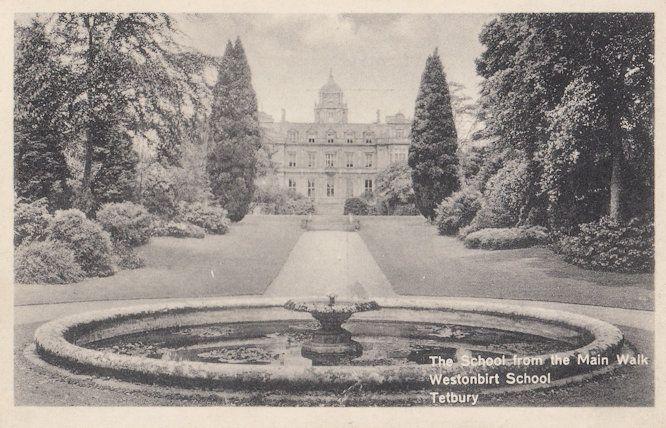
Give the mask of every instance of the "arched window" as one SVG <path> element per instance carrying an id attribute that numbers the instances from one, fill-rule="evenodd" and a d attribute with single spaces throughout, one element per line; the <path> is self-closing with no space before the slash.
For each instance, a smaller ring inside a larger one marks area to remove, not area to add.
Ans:
<path id="1" fill-rule="evenodd" d="M 364 142 L 367 144 L 373 144 L 374 142 L 374 133 L 372 132 L 364 132 L 363 134 Z"/>
<path id="2" fill-rule="evenodd" d="M 352 131 L 346 131 L 345 134 L 345 139 L 346 143 L 350 143 L 348 144 L 354 143 L 354 132 Z"/>

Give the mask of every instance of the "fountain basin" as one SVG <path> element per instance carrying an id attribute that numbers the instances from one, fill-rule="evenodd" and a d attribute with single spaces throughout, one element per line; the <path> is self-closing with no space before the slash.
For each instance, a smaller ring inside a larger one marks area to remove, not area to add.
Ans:
<path id="1" fill-rule="evenodd" d="M 382 310 L 356 314 L 346 326 L 357 336 L 375 338 L 379 342 L 400 336 L 401 344 L 409 344 L 421 340 L 438 341 L 430 332 L 424 339 L 413 332 L 424 326 L 438 326 L 445 331 L 453 326 L 496 331 L 541 338 L 554 344 L 545 354 L 527 352 L 524 356 L 543 357 L 547 364 L 516 367 L 512 364 L 490 365 L 464 365 L 459 360 L 446 367 L 434 367 L 427 363 L 428 349 L 417 363 L 401 364 L 383 363 L 317 366 L 304 364 L 286 364 L 228 363 L 153 358 L 142 355 L 127 355 L 107 349 L 96 349 L 94 344 L 134 335 L 139 337 L 158 332 L 216 326 L 243 330 L 236 339 L 259 341 L 256 331 L 273 328 L 275 323 L 300 326 L 313 331 L 316 327 L 307 313 L 298 313 L 284 309 L 284 298 L 226 298 L 186 301 L 84 313 L 52 321 L 40 327 L 35 334 L 36 351 L 46 361 L 75 371 L 97 374 L 137 382 L 157 383 L 199 389 L 224 390 L 236 389 L 299 390 L 306 389 L 340 391 L 361 383 L 366 390 L 407 391 L 432 388 L 428 376 L 438 373 L 447 376 L 464 375 L 501 374 L 518 369 L 528 375 L 550 374 L 554 380 L 568 378 L 597 370 L 595 366 L 575 364 L 555 366 L 548 363 L 552 355 L 577 361 L 577 355 L 612 358 L 623 349 L 623 335 L 617 328 L 608 323 L 586 316 L 553 310 L 488 303 L 427 299 L 397 298 L 376 299 Z M 455 347 L 457 339 L 445 335 L 441 342 Z M 467 342 L 458 348 L 473 349 Z M 247 333 L 243 328 L 257 325 Z M 441 354 L 444 347 L 430 353 Z"/>

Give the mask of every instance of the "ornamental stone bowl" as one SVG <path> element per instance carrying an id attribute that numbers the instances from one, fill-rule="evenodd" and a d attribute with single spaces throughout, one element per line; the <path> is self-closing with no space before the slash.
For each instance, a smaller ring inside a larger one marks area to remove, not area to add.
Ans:
<path id="1" fill-rule="evenodd" d="M 280 403 L 302 404 L 303 391 L 309 390 L 318 404 L 326 404 L 350 388 L 359 387 L 366 395 L 357 396 L 358 404 L 399 403 L 407 405 L 420 404 L 433 388 L 429 376 L 503 376 L 512 371 L 531 376 L 550 375 L 548 384 L 516 385 L 486 385 L 481 388 L 488 393 L 552 387 L 571 383 L 614 370 L 615 355 L 635 352 L 625 344 L 621 331 L 609 323 L 582 315 L 540 308 L 437 298 L 377 298 L 376 302 L 292 302 L 285 305 L 284 299 L 254 297 L 192 300 L 83 313 L 51 321 L 39 327 L 35 333 L 35 350 L 43 365 L 63 373 L 115 379 L 112 389 L 121 384 L 150 389 L 151 393 L 160 394 L 171 388 L 198 394 L 243 394 L 254 398 L 259 390 L 264 403 L 270 403 L 271 396 Z M 507 364 L 464 365 L 465 358 L 488 359 L 507 359 Z M 511 362 L 511 354 L 544 360 L 545 364 L 519 365 Z M 333 330 L 333 344 L 343 341 L 343 346 L 334 353 L 322 336 Z M 451 364 L 436 366 L 430 363 L 432 357 L 450 360 Z M 605 366 L 582 363 L 604 358 L 612 363 Z M 574 361 L 568 365 L 551 364 L 552 358 Z M 341 363 L 333 364 L 334 355 L 348 353 Z M 468 391 L 464 385 L 450 385 L 447 389 Z M 348 333 L 363 347 L 363 354 L 357 357 L 359 350 Z M 322 327 L 315 325 L 310 314 L 319 318 Z M 158 349 L 166 341 L 168 349 Z M 323 355 L 321 364 L 314 360 Z"/>

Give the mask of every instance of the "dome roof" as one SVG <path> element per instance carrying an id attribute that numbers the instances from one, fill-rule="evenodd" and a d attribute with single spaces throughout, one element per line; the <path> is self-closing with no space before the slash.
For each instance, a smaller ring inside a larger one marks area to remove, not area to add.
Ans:
<path id="1" fill-rule="evenodd" d="M 330 72 L 329 78 L 327 82 L 320 90 L 321 93 L 340 93 L 343 91 L 342 90 L 339 85 L 335 82 L 333 78 L 332 71 Z"/>

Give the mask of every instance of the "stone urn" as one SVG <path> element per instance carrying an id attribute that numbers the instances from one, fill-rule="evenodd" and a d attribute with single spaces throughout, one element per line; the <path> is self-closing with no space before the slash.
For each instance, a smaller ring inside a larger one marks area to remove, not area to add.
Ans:
<path id="1" fill-rule="evenodd" d="M 347 301 L 335 302 L 335 296 L 330 295 L 327 300 L 313 300 L 305 301 L 289 300 L 283 307 L 290 310 L 309 313 L 320 323 L 320 328 L 313 333 L 312 339 L 302 345 L 301 354 L 312 361 L 314 365 L 336 365 L 348 363 L 361 355 L 363 350 L 361 344 L 353 340 L 350 332 L 341 327 L 354 313 L 379 309 L 379 305 L 373 301 Z"/>

